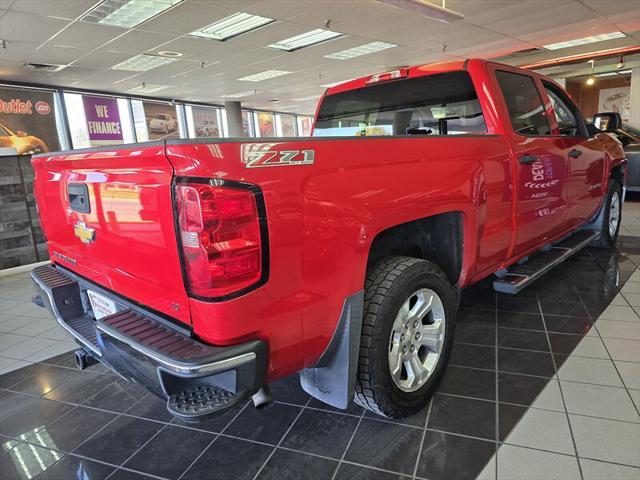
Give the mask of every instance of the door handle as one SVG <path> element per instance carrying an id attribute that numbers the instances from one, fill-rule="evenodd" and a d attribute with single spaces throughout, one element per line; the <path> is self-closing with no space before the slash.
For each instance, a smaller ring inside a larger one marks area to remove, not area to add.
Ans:
<path id="1" fill-rule="evenodd" d="M 527 154 L 526 155 L 520 156 L 519 159 L 519 163 L 524 164 L 529 164 L 533 163 L 538 160 L 539 157 L 537 155 Z"/>
<path id="2" fill-rule="evenodd" d="M 577 158 L 582 155 L 583 152 L 582 151 L 577 149 L 572 149 L 568 154 L 569 157 L 573 158 Z"/>

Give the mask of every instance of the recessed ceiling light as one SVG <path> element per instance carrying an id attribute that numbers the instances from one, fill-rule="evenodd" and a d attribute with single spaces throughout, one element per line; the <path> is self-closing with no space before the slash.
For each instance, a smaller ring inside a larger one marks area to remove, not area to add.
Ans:
<path id="1" fill-rule="evenodd" d="M 369 43 L 356 47 L 340 51 L 323 56 L 326 58 L 342 60 L 350 59 L 355 57 L 380 51 L 398 46 L 394 44 L 379 41 Z"/>
<path id="2" fill-rule="evenodd" d="M 88 22 L 127 28 L 134 27 L 167 10 L 177 4 L 184 0 L 104 0 L 82 17 L 80 20 Z"/>
<path id="3" fill-rule="evenodd" d="M 239 12 L 195 31 L 190 33 L 191 35 L 219 40 L 222 41 L 247 32 L 276 21 L 270 18 L 254 15 L 242 12 Z"/>
<path id="4" fill-rule="evenodd" d="M 303 101 L 317 100 L 319 97 L 319 95 L 310 95 L 312 96 L 308 96 L 297 98 L 291 99 L 294 101 L 305 102 Z"/>
<path id="5" fill-rule="evenodd" d="M 587 37 L 561 42 L 545 45 L 542 47 L 550 50 L 554 50 L 576 46 L 600 42 L 613 39 L 626 37 L 626 35 L 619 31 Z"/>
<path id="6" fill-rule="evenodd" d="M 255 74 L 243 77 L 238 79 L 240 81 L 249 81 L 256 82 L 277 77 L 288 74 L 293 73 L 289 71 L 276 70 L 272 69 L 273 70 L 269 70 Z"/>
<path id="7" fill-rule="evenodd" d="M 174 62 L 176 61 L 176 59 L 144 54 L 140 54 L 119 63 L 110 68 L 114 70 L 135 71 L 141 72 L 150 70 L 159 66 Z"/>
<path id="8" fill-rule="evenodd" d="M 332 39 L 345 36 L 344 34 L 323 29 L 316 29 L 311 31 L 292 37 L 280 41 L 270 45 L 268 47 L 288 51 L 293 51 L 298 49 L 316 44 Z"/>
<path id="9" fill-rule="evenodd" d="M 379 0 L 380 2 L 421 14 L 427 17 L 440 22 L 448 24 L 455 21 L 462 20 L 465 15 L 445 7 L 443 2 L 443 6 L 436 5 L 426 0 Z"/>
<path id="10" fill-rule="evenodd" d="M 134 88 L 129 91 L 135 93 L 140 93 L 149 94 L 156 93 L 166 89 L 170 87 L 165 85 L 164 85 L 146 84 Z"/>
<path id="11" fill-rule="evenodd" d="M 183 53 L 182 52 L 172 51 L 166 51 L 162 50 L 164 51 L 159 51 L 158 50 L 157 55 L 165 57 L 174 58 L 182 57 Z"/>
<path id="12" fill-rule="evenodd" d="M 227 94 L 221 96 L 224 98 L 240 98 L 253 95 L 257 93 L 254 89 L 250 91 L 245 91 L 231 94 Z"/>

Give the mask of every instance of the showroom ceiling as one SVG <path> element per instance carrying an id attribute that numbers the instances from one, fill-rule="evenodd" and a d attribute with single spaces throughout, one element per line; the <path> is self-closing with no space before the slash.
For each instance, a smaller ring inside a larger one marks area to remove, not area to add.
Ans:
<path id="1" fill-rule="evenodd" d="M 312 114 L 317 99 L 329 84 L 399 66 L 478 56 L 492 58 L 519 65 L 570 54 L 635 45 L 640 42 L 640 14 L 636 0 L 447 0 L 446 7 L 464 14 L 464 19 L 447 25 L 421 15 L 374 0 L 183 0 L 164 12 L 133 28 L 91 23 L 84 15 L 100 2 L 93 0 L 0 0 L 0 40 L 6 40 L 6 48 L 0 48 L 0 80 L 4 80 L 216 103 L 231 99 L 241 100 L 247 107 Z M 223 41 L 194 35 L 198 30 L 240 12 L 275 20 L 259 28 Z M 311 46 L 292 51 L 269 46 L 312 30 L 327 28 L 345 35 Z M 143 72 L 130 70 L 131 58 L 141 54 L 157 55 L 166 51 L 182 53 L 177 58 Z M 543 45 L 613 32 L 623 32 L 625 37 L 574 47 L 546 50 Z M 65 65 L 57 72 L 25 70 L 25 62 Z M 348 59 L 351 49 L 375 43 L 373 49 L 382 45 L 383 49 Z M 528 49 L 538 49 L 526 55 L 510 55 Z"/>

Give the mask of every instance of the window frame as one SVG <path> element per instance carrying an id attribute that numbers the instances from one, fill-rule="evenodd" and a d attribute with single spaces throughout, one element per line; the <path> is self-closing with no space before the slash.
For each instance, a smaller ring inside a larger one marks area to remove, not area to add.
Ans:
<path id="1" fill-rule="evenodd" d="M 540 88 L 537 77 L 520 71 L 503 68 L 501 66 L 498 68 L 494 68 L 492 72 L 496 87 L 501 96 L 506 117 L 509 121 L 503 120 L 503 124 L 509 126 L 512 134 L 528 138 L 550 138 L 558 136 L 557 133 L 557 125 L 555 121 L 555 112 L 554 117 L 550 118 L 549 114 L 550 110 L 550 101 Z M 541 103 L 542 109 L 542 114 L 546 120 L 549 128 L 549 134 L 529 134 L 521 133 L 515 130 L 504 92 L 498 79 L 498 72 L 521 76 L 530 79 Z"/>
<path id="2" fill-rule="evenodd" d="M 542 93 L 548 101 L 549 108 L 553 115 L 552 118 L 555 132 L 554 136 L 570 138 L 587 138 L 589 137 L 584 118 L 579 109 L 566 92 L 561 87 L 546 79 L 540 79 L 540 83 L 542 88 Z M 549 95 L 546 89 L 550 90 L 564 102 L 576 119 L 578 135 L 564 135 L 560 133 L 557 113 L 553 107 L 553 104 Z"/>

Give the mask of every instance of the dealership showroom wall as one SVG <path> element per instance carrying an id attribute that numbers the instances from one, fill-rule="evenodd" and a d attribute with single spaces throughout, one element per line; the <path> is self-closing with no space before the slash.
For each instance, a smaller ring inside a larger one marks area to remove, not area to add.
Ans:
<path id="1" fill-rule="evenodd" d="M 204 479 L 640 480 L 640 2 L 636 0 L 0 0 L 0 480 Z"/>

